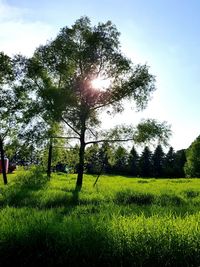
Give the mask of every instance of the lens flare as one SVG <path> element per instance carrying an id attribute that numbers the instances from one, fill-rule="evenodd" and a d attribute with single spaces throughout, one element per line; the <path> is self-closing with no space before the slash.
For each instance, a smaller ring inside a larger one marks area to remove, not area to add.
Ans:
<path id="1" fill-rule="evenodd" d="M 94 89 L 96 89 L 104 91 L 110 86 L 111 82 L 109 79 L 105 79 L 100 77 L 97 78 L 92 80 L 91 83 L 91 84 Z"/>

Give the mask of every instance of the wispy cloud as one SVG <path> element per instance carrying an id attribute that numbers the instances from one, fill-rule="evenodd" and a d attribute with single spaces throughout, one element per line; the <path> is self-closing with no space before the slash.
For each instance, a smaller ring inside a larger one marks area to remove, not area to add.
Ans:
<path id="1" fill-rule="evenodd" d="M 30 10 L 26 9 L 22 9 L 10 5 L 5 1 L 0 0 L 0 51 L 4 51 L 6 53 L 10 55 L 17 53 L 20 53 L 29 56 L 33 53 L 35 48 L 42 44 L 46 43 L 47 39 L 54 36 L 56 30 L 52 26 L 46 23 L 39 21 L 29 21 L 27 18 Z"/>
<path id="2" fill-rule="evenodd" d="M 8 4 L 7 3 L 6 1 L 2 0 L 0 0 L 0 22 L 4 21 L 5 20 L 10 20 L 19 19 L 23 14 L 27 13 L 28 10 L 26 9 L 20 9 L 16 7 L 12 6 Z"/>

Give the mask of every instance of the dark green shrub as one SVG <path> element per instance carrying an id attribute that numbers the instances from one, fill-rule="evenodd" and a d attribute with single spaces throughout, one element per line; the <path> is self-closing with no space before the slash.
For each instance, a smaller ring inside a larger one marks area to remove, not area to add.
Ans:
<path id="1" fill-rule="evenodd" d="M 159 197 L 158 198 L 158 204 L 160 204 L 162 206 L 166 206 L 170 205 L 179 206 L 183 204 L 184 204 L 184 200 L 180 197 L 175 195 L 162 194 L 164 195 L 162 195 Z"/>
<path id="2" fill-rule="evenodd" d="M 183 194 L 185 194 L 187 198 L 194 198 L 198 196 L 199 196 L 199 192 L 197 191 L 191 190 L 187 190 L 183 192 L 185 193 Z"/>
<path id="3" fill-rule="evenodd" d="M 145 205 L 149 205 L 153 203 L 154 199 L 154 195 L 149 193 L 144 193 L 136 192 L 128 190 L 124 191 L 122 191 L 117 193 L 115 199 L 115 201 L 119 204 L 130 204 Z"/>
<path id="4" fill-rule="evenodd" d="M 138 180 L 138 183 L 141 183 L 144 184 L 149 182 L 146 180 Z"/>
<path id="5" fill-rule="evenodd" d="M 43 186 L 47 183 L 48 179 L 46 175 L 44 173 L 40 167 L 36 166 L 34 167 L 32 167 L 29 171 L 21 173 L 17 175 L 16 180 L 15 182 L 16 186 L 22 187 L 35 188 Z"/>
<path id="6" fill-rule="evenodd" d="M 44 187 L 48 180 L 47 176 L 42 172 L 40 168 L 36 167 L 33 167 L 29 170 L 24 172 L 20 172 L 15 178 L 15 182 L 2 190 L 2 196 L 1 203 L 0 201 L 1 206 L 6 205 L 11 205 L 16 207 L 20 206 L 24 206 L 35 205 L 37 201 L 33 198 L 31 198 L 31 195 L 33 191 L 38 190 L 43 187 Z"/>

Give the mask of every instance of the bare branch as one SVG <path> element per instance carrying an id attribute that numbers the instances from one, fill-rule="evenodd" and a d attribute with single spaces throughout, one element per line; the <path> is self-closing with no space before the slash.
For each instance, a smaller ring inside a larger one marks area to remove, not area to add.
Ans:
<path id="1" fill-rule="evenodd" d="M 80 138 L 75 136 L 71 137 L 55 136 L 53 136 L 50 138 L 57 139 L 80 139 Z"/>
<path id="2" fill-rule="evenodd" d="M 76 134 L 80 136 L 80 133 L 73 127 L 62 117 L 62 120 L 66 123 L 68 127 L 72 129 Z"/>
<path id="3" fill-rule="evenodd" d="M 91 134 L 95 137 L 96 137 L 95 133 L 89 128 L 85 129 L 89 131 L 90 131 Z"/>
<path id="4" fill-rule="evenodd" d="M 86 145 L 91 144 L 95 144 L 103 142 L 108 142 L 112 143 L 117 142 L 123 142 L 132 141 L 135 139 L 131 138 L 126 138 L 128 139 L 103 139 L 94 141 L 90 141 L 85 143 Z"/>
<path id="5" fill-rule="evenodd" d="M 97 106 L 96 105 L 93 109 L 92 107 L 91 110 L 96 110 L 110 105 L 116 101 L 111 101 L 113 102 L 108 102 L 104 104 Z"/>

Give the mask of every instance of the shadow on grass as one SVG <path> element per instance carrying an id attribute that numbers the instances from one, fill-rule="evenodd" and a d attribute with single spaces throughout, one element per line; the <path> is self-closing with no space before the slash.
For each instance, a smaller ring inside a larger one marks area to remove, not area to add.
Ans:
<path id="1" fill-rule="evenodd" d="M 127 190 L 118 192 L 117 193 L 115 197 L 115 202 L 118 204 L 129 204 L 146 205 L 151 205 L 153 203 L 154 199 L 155 198 L 153 194 L 149 193 L 146 193 L 134 192 L 130 190 Z"/>
<path id="2" fill-rule="evenodd" d="M 76 205 L 80 204 L 79 203 L 79 196 L 80 190 L 76 188 L 75 188 L 72 193 L 72 195 L 71 204 Z"/>
<path id="3" fill-rule="evenodd" d="M 74 207 L 78 205 L 85 204 L 80 201 L 79 194 L 79 190 L 73 189 L 63 191 L 59 189 L 55 190 L 56 189 L 48 189 L 45 184 L 36 185 L 27 185 L 27 183 L 16 183 L 16 184 L 5 187 L 1 190 L 0 195 L 0 206 L 3 207 L 7 206 L 14 207 L 25 207 L 41 209 L 41 210 L 45 209 L 49 209 L 63 207 Z"/>

